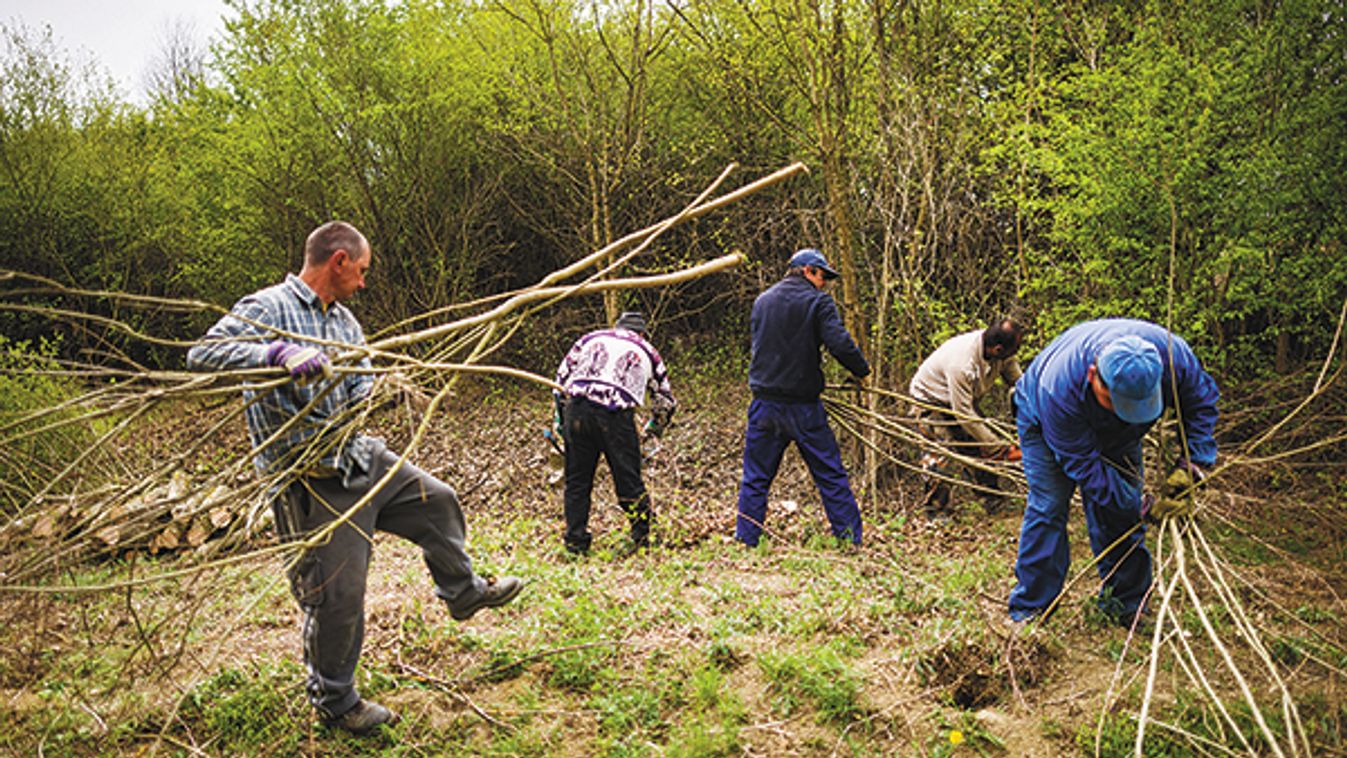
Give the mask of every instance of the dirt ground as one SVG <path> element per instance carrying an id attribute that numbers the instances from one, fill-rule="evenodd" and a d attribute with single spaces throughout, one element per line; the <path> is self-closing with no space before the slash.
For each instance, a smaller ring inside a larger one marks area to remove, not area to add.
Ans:
<path id="1" fill-rule="evenodd" d="M 430 596 L 417 549 L 386 535 L 378 535 L 367 598 L 365 665 L 420 684 L 395 688 L 385 700 L 426 731 L 455 730 L 478 752 L 495 737 L 494 721 L 517 715 L 523 701 L 546 753 L 592 755 L 603 730 L 582 697 L 549 693 L 550 651 L 501 680 L 480 676 L 503 646 L 547 649 L 545 615 L 594 593 L 608 608 L 627 609 L 633 624 L 619 633 L 612 664 L 622 671 L 649 669 L 673 651 L 703 650 L 716 643 L 717 615 L 747 601 L 784 616 L 813 614 L 819 593 L 854 598 L 821 613 L 808 634 L 768 624 L 727 638 L 726 685 L 746 709 L 737 744 L 742 755 L 979 753 L 1036 756 L 1092 752 L 1097 732 L 1108 755 L 1129 752 L 1131 743 L 1117 739 L 1118 721 L 1134 726 L 1150 640 L 1100 622 L 1090 600 L 1097 586 L 1079 513 L 1072 515 L 1073 582 L 1056 616 L 1033 629 L 1012 628 L 1005 618 L 1022 503 L 990 517 L 970 498 L 953 523 L 933 527 L 918 514 L 916 477 L 893 472 L 882 490 L 859 492 L 868 534 L 859 551 L 819 545 L 827 525 L 803 464 L 792 450 L 771 492 L 768 549 L 748 552 L 731 542 L 747 392 L 738 382 L 707 382 L 683 388 L 681 410 L 645 474 L 656 506 L 658 549 L 625 559 L 613 555 L 624 529 L 604 465 L 595 487 L 595 556 L 576 565 L 561 551 L 561 493 L 556 459 L 542 433 L 550 416 L 548 397 L 509 384 L 477 386 L 453 398 L 412 460 L 458 489 L 480 571 L 521 574 L 529 584 L 517 608 L 483 615 L 458 629 Z M 1302 708 L 1316 720 L 1316 750 L 1342 755 L 1344 641 L 1346 497 L 1329 481 L 1313 477 L 1294 490 L 1269 487 L 1269 470 L 1236 467 L 1213 488 L 1211 536 L 1241 583 L 1237 592 L 1274 650 L 1290 692 L 1313 696 Z M 146 609 L 117 625 L 154 624 L 156 607 L 194 608 L 193 642 L 121 664 L 143 690 L 138 707 L 163 709 L 224 666 L 267 665 L 298 660 L 298 615 L 283 587 L 279 558 L 260 556 L 247 574 L 254 601 L 245 608 L 224 600 L 241 579 L 237 571 L 158 586 L 152 594 L 129 595 L 123 606 Z M 59 651 L 95 644 L 99 634 L 120 634 L 80 615 L 77 607 L 10 598 L 5 605 L 9 642 L 0 667 L 0 701 L 19 724 L 50 701 L 36 694 Z M 845 726 L 819 720 L 810 709 L 780 712 L 781 691 L 750 661 L 766 652 L 844 638 L 861 683 L 858 711 Z M 1167 720 L 1199 713 L 1176 666 L 1170 663 L 1156 699 Z M 162 421 L 159 444 L 171 445 L 226 409 L 218 405 Z M 397 449 L 408 444 L 414 419 L 396 412 L 381 418 L 377 430 Z M 1209 656 L 1213 687 L 1237 700 L 1236 682 Z M 297 682 L 287 701 L 297 719 L 305 711 Z M 184 599 L 216 593 L 222 600 L 199 607 Z M 847 586 L 839 589 L 826 566 L 844 568 Z M 241 424 L 223 439 L 242 445 Z M 669 723 L 652 731 L 667 736 L 681 727 Z M 1241 669 L 1259 667 L 1246 652 Z"/>

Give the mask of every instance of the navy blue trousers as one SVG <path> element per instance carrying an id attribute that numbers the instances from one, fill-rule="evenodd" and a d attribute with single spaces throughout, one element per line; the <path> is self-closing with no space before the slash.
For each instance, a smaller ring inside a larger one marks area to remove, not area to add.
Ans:
<path id="1" fill-rule="evenodd" d="M 790 403 L 754 398 L 749 407 L 735 539 L 753 547 L 758 544 L 766 516 L 768 492 L 788 445 L 794 441 L 819 491 L 833 535 L 860 545 L 862 536 L 861 517 L 835 437 L 827 422 L 826 412 L 821 401 Z"/>
<path id="2" fill-rule="evenodd" d="M 1058 464 L 1039 426 L 1020 423 L 1018 430 L 1023 457 L 1022 464 L 1029 488 L 1015 567 L 1017 582 L 1008 600 L 1011 619 L 1022 621 L 1045 612 L 1062 590 L 1070 565 L 1067 525 L 1070 502 L 1077 487 Z M 1120 618 L 1129 618 L 1140 608 L 1152 582 L 1152 560 L 1145 544 L 1145 530 L 1142 526 L 1101 557 L 1096 567 L 1102 580 L 1101 596 L 1112 598 L 1103 609 Z M 1087 500 L 1083 503 L 1092 554 L 1099 556 L 1138 522 L 1138 516 Z M 1115 450 L 1104 450 L 1105 458 L 1141 479 L 1143 474 L 1140 439 Z"/>

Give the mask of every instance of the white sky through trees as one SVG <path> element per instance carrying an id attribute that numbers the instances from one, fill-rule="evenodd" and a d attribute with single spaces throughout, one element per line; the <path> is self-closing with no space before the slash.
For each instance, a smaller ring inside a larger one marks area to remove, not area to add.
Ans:
<path id="1" fill-rule="evenodd" d="M 223 29 L 222 17 L 235 14 L 222 0 L 0 0 L 0 22 L 9 28 L 26 27 L 30 37 L 39 36 L 42 29 L 50 26 L 54 42 L 73 60 L 91 60 L 115 79 L 121 95 L 135 102 L 145 102 L 149 70 L 166 45 L 166 40 L 175 27 L 188 30 L 200 50 L 205 51 L 211 39 L 219 36 Z"/>

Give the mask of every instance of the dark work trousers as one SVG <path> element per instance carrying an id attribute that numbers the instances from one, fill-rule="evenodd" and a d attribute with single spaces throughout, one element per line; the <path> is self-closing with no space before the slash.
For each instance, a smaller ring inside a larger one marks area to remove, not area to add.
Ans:
<path id="1" fill-rule="evenodd" d="M 988 456 L 993 450 L 975 439 L 965 430 L 951 411 L 926 409 L 918 407 L 915 415 L 924 432 L 956 453 L 976 458 Z M 950 492 L 949 483 L 934 476 L 923 476 L 924 507 L 929 515 L 949 510 Z M 968 470 L 975 482 L 982 487 L 991 490 L 999 490 L 999 476 L 986 470 L 969 466 Z M 933 453 L 924 458 L 922 468 L 935 474 L 945 475 L 947 468 L 943 457 Z M 979 490 L 978 493 L 988 505 L 989 510 L 994 511 L 1001 506 L 999 494 Z M 926 401 L 933 406 L 937 403 Z"/>
<path id="2" fill-rule="evenodd" d="M 363 642 L 365 590 L 374 530 L 393 533 L 419 545 L 434 582 L 436 594 L 451 605 L 462 596 L 485 590 L 485 581 L 475 575 L 465 548 L 465 521 L 453 488 L 418 468 L 405 462 L 389 482 L 347 522 L 336 529 L 326 543 L 303 552 L 289 571 L 291 589 L 302 609 L 304 656 L 308 671 L 306 688 L 309 700 L 323 718 L 338 718 L 360 702 L 353 678 Z M 372 470 L 344 487 L 341 477 L 302 478 L 289 486 L 274 502 L 278 533 L 285 542 L 301 538 L 339 518 L 387 473 L 398 457 L 385 449 L 373 462 Z"/>
<path id="3" fill-rule="evenodd" d="M 860 545 L 862 536 L 861 515 L 841 459 L 839 446 L 827 421 L 827 415 L 821 401 L 783 402 L 756 398 L 750 403 L 743 459 L 743 475 L 739 492 L 735 539 L 753 547 L 758 544 L 766 516 L 768 492 L 788 445 L 793 441 L 807 466 L 821 497 L 834 536 Z"/>
<path id="4" fill-rule="evenodd" d="M 1066 474 L 1046 441 L 1041 427 L 1019 418 L 1018 427 L 1024 471 L 1029 487 L 1015 567 L 1017 582 L 1010 596 L 1009 609 L 1012 620 L 1025 620 L 1044 613 L 1062 591 L 1069 571 L 1068 518 L 1071 500 L 1078 484 Z M 1093 554 L 1098 557 L 1097 570 L 1101 580 L 1101 609 L 1128 620 L 1140 609 L 1152 583 L 1152 559 L 1145 545 L 1145 526 L 1132 531 L 1140 519 L 1139 512 L 1122 512 L 1113 506 L 1082 498 L 1090 544 Z M 1139 485 L 1144 479 L 1141 439 L 1103 440 L 1103 458 Z"/>
<path id="5" fill-rule="evenodd" d="M 617 500 L 629 520 L 631 541 L 639 548 L 648 544 L 652 511 L 641 473 L 641 451 L 632 410 L 609 410 L 584 398 L 572 396 L 566 404 L 564 418 L 564 436 L 566 444 L 564 507 L 566 526 L 564 537 L 565 547 L 572 552 L 583 552 L 589 549 L 592 539 L 588 526 L 591 508 L 593 483 L 600 453 L 606 458 L 613 477 Z"/>

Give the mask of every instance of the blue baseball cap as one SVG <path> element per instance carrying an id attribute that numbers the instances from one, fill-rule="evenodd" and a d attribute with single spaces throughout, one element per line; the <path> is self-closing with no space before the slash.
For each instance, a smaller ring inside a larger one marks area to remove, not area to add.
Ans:
<path id="1" fill-rule="evenodd" d="M 1109 392 L 1115 414 L 1125 422 L 1133 424 L 1148 424 L 1158 419 L 1164 409 L 1161 386 L 1162 364 L 1159 352 L 1152 344 L 1137 336 L 1129 335 L 1115 340 L 1103 349 L 1096 361 L 1097 370 Z"/>
<path id="2" fill-rule="evenodd" d="M 831 268 L 823 254 L 819 250 L 811 248 L 805 248 L 794 253 L 788 264 L 788 268 L 799 268 L 810 266 L 820 269 L 823 273 L 825 279 L 835 279 L 839 276 L 838 272 Z"/>

